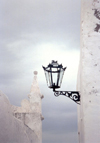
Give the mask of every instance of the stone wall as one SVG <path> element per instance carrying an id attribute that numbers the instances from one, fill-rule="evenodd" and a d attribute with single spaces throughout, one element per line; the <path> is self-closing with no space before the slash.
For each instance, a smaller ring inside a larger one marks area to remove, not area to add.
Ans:
<path id="1" fill-rule="evenodd" d="M 81 3 L 81 44 L 80 63 L 80 73 L 79 78 L 78 87 L 80 91 L 81 97 L 81 104 L 78 108 L 79 116 L 78 115 L 79 122 L 78 120 L 79 126 L 79 133 L 78 131 L 79 137 L 79 143 L 100 143 L 100 0 L 82 0 Z"/>

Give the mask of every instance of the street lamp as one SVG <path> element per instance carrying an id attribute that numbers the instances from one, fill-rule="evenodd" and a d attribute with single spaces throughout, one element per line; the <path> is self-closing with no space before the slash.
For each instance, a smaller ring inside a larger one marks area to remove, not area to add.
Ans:
<path id="1" fill-rule="evenodd" d="M 52 60 L 52 62 L 46 67 L 43 66 L 43 67 L 45 74 L 48 87 L 53 89 L 55 97 L 56 96 L 63 95 L 70 98 L 71 99 L 78 104 L 80 104 L 80 96 L 78 91 L 57 91 L 54 89 L 60 88 L 62 81 L 62 77 L 63 79 L 64 71 L 66 70 L 66 66 L 64 69 L 61 63 L 60 66 L 57 62 L 57 61 Z"/>

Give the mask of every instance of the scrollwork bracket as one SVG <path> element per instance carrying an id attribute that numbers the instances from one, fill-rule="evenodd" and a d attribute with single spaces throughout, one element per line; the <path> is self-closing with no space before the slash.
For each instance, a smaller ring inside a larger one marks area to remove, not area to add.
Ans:
<path id="1" fill-rule="evenodd" d="M 80 96 L 78 91 L 55 91 L 54 89 L 54 94 L 57 98 L 59 95 L 63 95 L 67 97 L 68 97 L 78 104 L 80 105 Z"/>

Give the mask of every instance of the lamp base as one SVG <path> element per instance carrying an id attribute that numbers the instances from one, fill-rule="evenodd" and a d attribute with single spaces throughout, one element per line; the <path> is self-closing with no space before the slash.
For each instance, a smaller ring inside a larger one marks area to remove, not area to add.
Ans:
<path id="1" fill-rule="evenodd" d="M 56 88 L 60 88 L 60 86 L 56 86 L 52 85 L 54 86 L 49 86 L 49 88 L 53 88 L 53 90 L 54 92 Z"/>

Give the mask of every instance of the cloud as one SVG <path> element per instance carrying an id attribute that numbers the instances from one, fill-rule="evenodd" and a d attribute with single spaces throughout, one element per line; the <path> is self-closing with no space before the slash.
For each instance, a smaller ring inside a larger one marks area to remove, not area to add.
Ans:
<path id="1" fill-rule="evenodd" d="M 61 96 L 57 98 L 53 96 L 53 91 L 47 88 L 44 72 L 41 65 L 46 66 L 53 60 L 58 60 L 58 62 L 63 64 L 63 66 L 68 66 L 64 75 L 61 89 L 68 90 L 76 90 L 76 83 L 78 67 L 79 60 L 80 34 L 80 0 L 76 1 L 76 0 L 71 1 L 67 0 L 33 0 L 8 0 L 1 0 L 0 5 L 0 15 L 1 19 L 0 26 L 1 30 L 0 35 L 1 40 L 0 47 L 0 87 L 3 92 L 8 96 L 11 103 L 16 105 L 20 105 L 22 99 L 27 98 L 27 94 L 29 93 L 33 77 L 33 70 L 37 70 L 39 74 L 38 75 L 38 80 L 41 92 L 45 97 L 42 102 L 43 115 L 45 119 L 43 122 L 43 143 L 49 143 L 53 142 L 55 143 L 68 142 L 73 143 L 77 142 L 77 107 L 75 103 L 68 98 Z"/>
<path id="2" fill-rule="evenodd" d="M 45 39 L 53 41 L 55 41 L 55 40 L 64 42 L 69 40 L 70 39 L 77 41 L 79 37 L 78 35 L 79 33 L 79 23 L 80 25 L 79 18 L 80 18 L 79 13 L 79 5 L 80 0 L 76 3 L 76 1 L 71 2 L 63 0 L 54 0 L 56 1 L 51 0 L 48 2 L 45 0 L 39 1 L 41 0 L 33 0 L 35 1 L 29 0 L 25 0 L 23 3 L 23 0 L 12 1 L 12 0 L 6 1 L 8 0 L 3 0 L 1 6 L 2 4 L 2 20 L 1 25 L 2 29 L 1 36 L 3 39 L 14 39 L 14 40 L 21 37 L 20 36 L 26 34 L 24 35 L 31 34 L 36 36 L 33 36 L 33 40 L 37 38 L 36 35 L 38 36 L 38 42 L 42 40 L 41 39 L 45 41 Z M 72 40 L 70 40 L 71 44 L 72 42 Z"/>

